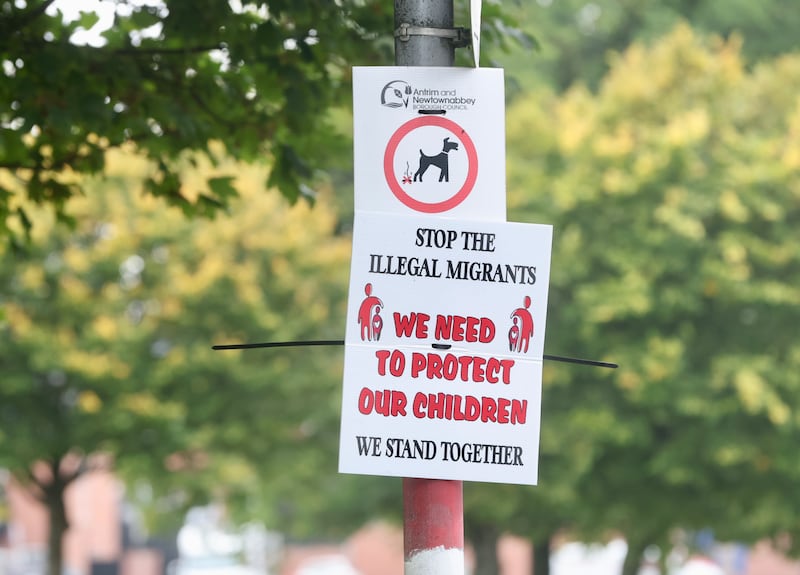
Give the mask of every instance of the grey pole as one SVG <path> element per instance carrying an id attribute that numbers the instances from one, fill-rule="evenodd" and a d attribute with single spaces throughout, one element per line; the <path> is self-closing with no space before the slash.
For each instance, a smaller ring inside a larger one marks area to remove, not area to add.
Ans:
<path id="1" fill-rule="evenodd" d="M 455 50 L 454 43 L 451 38 L 429 35 L 409 35 L 404 38 L 398 37 L 396 32 L 395 41 L 395 63 L 399 66 L 453 66 Z M 454 29 L 454 15 L 453 0 L 395 0 L 394 22 L 396 31 L 401 30 L 403 26 L 433 29 L 450 30 Z"/>
<path id="2" fill-rule="evenodd" d="M 464 575 L 463 485 L 461 481 L 403 478 L 404 541 L 405 575 Z M 455 58 L 455 40 L 447 32 L 454 32 L 454 17 L 453 0 L 395 0 L 395 63 L 399 66 L 453 66 Z"/>

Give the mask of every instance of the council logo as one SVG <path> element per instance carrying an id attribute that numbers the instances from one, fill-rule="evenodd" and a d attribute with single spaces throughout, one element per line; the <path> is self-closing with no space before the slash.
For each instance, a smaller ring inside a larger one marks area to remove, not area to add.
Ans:
<path id="1" fill-rule="evenodd" d="M 412 88 L 408 83 L 402 80 L 393 80 L 385 85 L 381 92 L 381 105 L 390 108 L 407 108 L 409 103 L 410 97 L 412 93 Z"/>

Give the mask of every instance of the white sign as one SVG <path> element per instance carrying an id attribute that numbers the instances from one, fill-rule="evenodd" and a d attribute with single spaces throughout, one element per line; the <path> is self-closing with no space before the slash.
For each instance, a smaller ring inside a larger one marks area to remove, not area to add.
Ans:
<path id="1" fill-rule="evenodd" d="M 551 226 L 356 212 L 347 325 L 339 470 L 350 473 L 527 484 L 537 482 L 542 366 L 552 234 Z"/>
<path id="2" fill-rule="evenodd" d="M 505 181 L 505 107 L 502 69 L 483 69 L 420 67 L 354 67 L 353 72 L 355 210 L 360 211 L 387 212 L 411 215 L 424 214 L 480 219 L 504 220 L 506 216 Z"/>

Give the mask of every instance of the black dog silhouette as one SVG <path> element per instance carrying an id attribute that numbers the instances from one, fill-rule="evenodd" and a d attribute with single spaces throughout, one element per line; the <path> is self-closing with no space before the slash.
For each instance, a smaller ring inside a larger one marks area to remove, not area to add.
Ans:
<path id="1" fill-rule="evenodd" d="M 414 173 L 413 181 L 418 181 L 422 182 L 422 177 L 430 165 L 436 165 L 440 170 L 439 182 L 449 182 L 449 160 L 448 153 L 452 150 L 458 150 L 458 142 L 449 142 L 449 136 L 443 139 L 443 150 L 436 155 L 432 156 L 425 155 L 420 148 L 420 152 L 419 169 Z"/>

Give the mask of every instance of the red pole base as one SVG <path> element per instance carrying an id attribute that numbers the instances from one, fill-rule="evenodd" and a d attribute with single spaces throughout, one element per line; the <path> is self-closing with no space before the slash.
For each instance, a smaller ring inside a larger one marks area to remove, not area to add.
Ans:
<path id="1" fill-rule="evenodd" d="M 460 481 L 403 478 L 405 575 L 464 575 L 463 483 Z"/>

